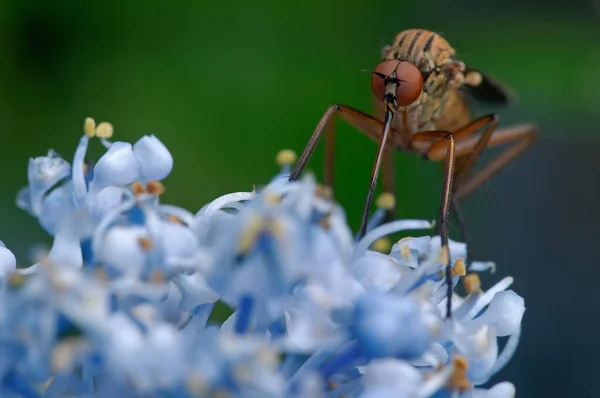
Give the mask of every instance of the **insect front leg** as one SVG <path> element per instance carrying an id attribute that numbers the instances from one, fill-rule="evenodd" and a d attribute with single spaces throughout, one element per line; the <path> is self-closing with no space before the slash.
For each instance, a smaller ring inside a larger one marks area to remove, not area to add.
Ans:
<path id="1" fill-rule="evenodd" d="M 452 305 L 451 301 L 453 293 L 452 274 L 452 266 L 450 262 L 449 242 L 448 221 L 448 216 L 452 191 L 452 186 L 454 179 L 454 171 L 456 158 L 455 153 L 455 135 L 446 131 L 429 131 L 417 133 L 413 135 L 413 141 L 417 142 L 422 141 L 430 142 L 443 138 L 448 141 L 448 146 L 446 153 L 445 173 L 440 204 L 438 221 L 439 223 L 439 230 L 441 242 L 441 261 L 445 268 L 445 272 L 447 288 L 447 309 L 446 318 L 451 318 Z"/>
<path id="2" fill-rule="evenodd" d="M 328 158 L 325 163 L 327 169 L 325 173 L 326 177 L 326 182 L 333 183 L 333 168 L 334 146 L 335 131 L 333 126 L 334 120 L 337 115 L 375 141 L 379 142 L 381 138 L 384 124 L 383 121 L 348 106 L 335 104 L 329 107 L 319 122 L 305 147 L 303 152 L 290 175 L 289 180 L 294 181 L 299 178 L 324 132 L 328 131 L 329 138 L 326 143 L 326 155 Z M 393 136 L 398 133 L 391 128 L 391 141 L 393 146 Z"/>

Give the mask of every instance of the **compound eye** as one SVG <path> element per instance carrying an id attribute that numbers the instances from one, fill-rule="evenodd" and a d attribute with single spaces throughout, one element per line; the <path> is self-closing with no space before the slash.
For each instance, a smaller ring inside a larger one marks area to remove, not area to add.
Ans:
<path id="1" fill-rule="evenodd" d="M 400 81 L 396 91 L 397 101 L 399 106 L 407 106 L 415 102 L 419 97 L 423 89 L 423 80 L 422 75 L 418 68 L 409 62 L 401 62 L 397 64 L 396 73 L 397 77 Z"/>
<path id="2" fill-rule="evenodd" d="M 379 100 L 384 100 L 385 86 L 384 80 L 397 68 L 399 61 L 395 60 L 387 60 L 382 62 L 376 67 L 371 76 L 371 85 L 372 91 L 375 97 Z"/>

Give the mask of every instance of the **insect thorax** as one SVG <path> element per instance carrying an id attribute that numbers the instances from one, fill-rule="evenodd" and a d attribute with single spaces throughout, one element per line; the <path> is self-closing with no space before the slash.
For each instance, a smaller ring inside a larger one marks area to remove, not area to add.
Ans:
<path id="1" fill-rule="evenodd" d="M 443 115 L 448 101 L 455 96 L 449 94 L 463 84 L 465 79 L 464 75 L 465 67 L 464 63 L 455 58 L 455 51 L 447 41 L 437 33 L 426 30 L 410 29 L 399 33 L 396 37 L 394 44 L 383 49 L 382 53 L 384 60 L 396 60 L 410 62 L 420 70 L 424 80 L 423 91 L 419 99 L 408 108 L 410 116 L 410 133 L 420 130 L 436 128 L 436 120 Z"/>

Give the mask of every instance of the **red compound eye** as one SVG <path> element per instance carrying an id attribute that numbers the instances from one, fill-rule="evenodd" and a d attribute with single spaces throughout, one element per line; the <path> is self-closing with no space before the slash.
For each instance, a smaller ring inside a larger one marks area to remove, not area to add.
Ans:
<path id="1" fill-rule="evenodd" d="M 380 63 L 375 69 L 371 79 L 371 85 L 373 93 L 377 99 L 384 99 L 385 84 L 382 75 L 386 77 L 392 74 L 393 70 L 396 72 L 396 76 L 400 81 L 396 92 L 397 100 L 399 106 L 406 106 L 411 104 L 419 98 L 423 88 L 423 80 L 420 71 L 410 62 L 394 60 L 387 60 Z"/>

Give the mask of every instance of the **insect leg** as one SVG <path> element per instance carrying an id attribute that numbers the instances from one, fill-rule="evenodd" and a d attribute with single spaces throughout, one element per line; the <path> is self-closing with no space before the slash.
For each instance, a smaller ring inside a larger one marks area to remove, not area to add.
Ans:
<path id="1" fill-rule="evenodd" d="M 531 125 L 519 125 L 497 131 L 492 134 L 487 143 L 487 147 L 492 147 L 508 143 L 513 143 L 509 146 L 481 170 L 467 178 L 462 178 L 457 184 L 454 193 L 458 201 L 469 194 L 491 176 L 519 155 L 532 144 L 537 132 L 537 126 Z M 477 141 L 474 139 L 457 143 L 456 153 L 460 156 L 465 153 L 472 153 L 473 148 L 477 147 Z"/>
<path id="2" fill-rule="evenodd" d="M 461 144 L 461 139 L 467 138 L 473 135 L 479 129 L 487 124 L 487 126 L 483 133 L 477 137 L 476 143 L 469 153 L 461 157 L 457 156 L 454 181 L 453 186 L 455 191 L 459 187 L 462 177 L 467 175 L 473 167 L 476 161 L 487 144 L 498 123 L 498 116 L 494 114 L 490 114 L 479 118 L 464 126 L 455 131 L 454 135 L 457 140 L 457 146 Z M 473 258 L 473 250 L 468 235 L 465 221 L 459 205 L 459 198 L 455 195 L 452 196 L 452 209 L 458 223 L 462 238 L 466 245 L 467 249 L 465 262 L 468 268 L 470 264 L 469 260 Z M 428 152 L 428 158 L 436 160 L 436 157 L 442 158 L 439 148 L 444 148 L 445 142 L 432 144 Z"/>
<path id="3" fill-rule="evenodd" d="M 439 230 L 441 242 L 441 261 L 445 266 L 445 272 L 447 288 L 447 310 L 446 317 L 451 318 L 452 304 L 451 300 L 453 292 L 452 275 L 452 266 L 450 262 L 448 223 L 448 216 L 450 203 L 450 199 L 452 194 L 452 184 L 454 179 L 455 155 L 455 138 L 453 134 L 446 131 L 430 131 L 417 133 L 413 135 L 413 141 L 430 141 L 441 138 L 447 139 L 449 143 L 446 153 L 446 158 L 445 173 L 439 212 Z"/>
<path id="4" fill-rule="evenodd" d="M 325 185 L 333 189 L 334 177 L 335 144 L 335 117 L 332 117 L 325 127 L 326 131 L 325 152 L 325 160 L 324 177 L 324 181 Z"/>
<path id="5" fill-rule="evenodd" d="M 470 264 L 469 260 L 473 258 L 473 250 L 470 240 L 465 220 L 462 211 L 460 207 L 459 201 L 455 195 L 452 195 L 451 202 L 451 206 L 454 214 L 458 223 L 461 234 L 462 240 L 466 245 L 466 254 L 465 263 L 468 270 Z"/>
<path id="6" fill-rule="evenodd" d="M 333 118 L 338 115 L 347 122 L 374 140 L 379 142 L 382 134 L 384 124 L 383 121 L 347 106 L 335 104 L 329 107 L 319 122 L 305 147 L 303 152 L 290 175 L 289 180 L 293 181 L 297 180 L 300 176 L 318 143 L 320 138 Z M 390 129 L 393 133 L 389 140 L 393 146 L 393 138 L 397 131 Z M 329 152 L 333 152 L 331 148 Z"/>
<path id="7" fill-rule="evenodd" d="M 387 147 L 384 153 L 383 158 L 382 172 L 384 192 L 387 192 L 395 195 L 395 186 L 394 163 L 394 152 L 391 148 Z M 396 219 L 397 197 L 393 207 L 386 212 L 386 219 L 389 221 Z"/>
<path id="8" fill-rule="evenodd" d="M 494 114 L 490 114 L 479 118 L 458 129 L 453 133 L 458 144 L 465 139 L 470 137 L 486 124 L 487 126 L 483 133 L 476 138 L 477 142 L 470 152 L 465 156 L 457 154 L 457 160 L 455 172 L 455 179 L 457 182 L 461 175 L 466 175 L 472 168 L 487 144 L 498 123 L 498 116 Z M 441 160 L 445 155 L 445 149 L 448 145 L 444 142 L 438 142 L 431 145 L 428 151 L 428 158 L 434 160 Z M 455 189 L 458 187 L 455 183 Z"/>
<path id="9" fill-rule="evenodd" d="M 359 230 L 358 239 L 362 239 L 366 234 L 367 228 L 368 217 L 376 187 L 380 167 L 383 160 L 383 156 L 386 149 L 385 145 L 390 132 L 392 119 L 393 120 L 393 111 L 387 111 L 385 117 L 385 122 L 378 149 L 372 172 L 371 179 L 365 203 L 361 220 L 361 225 Z"/>

